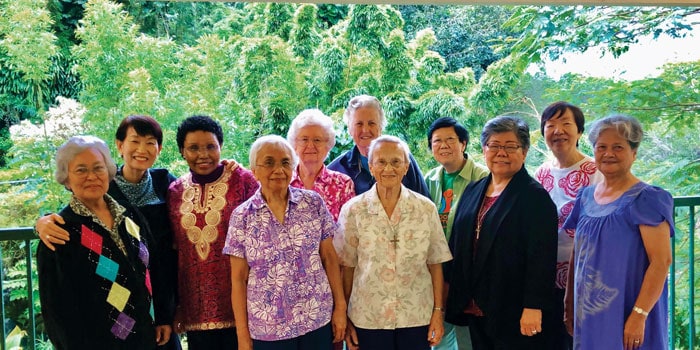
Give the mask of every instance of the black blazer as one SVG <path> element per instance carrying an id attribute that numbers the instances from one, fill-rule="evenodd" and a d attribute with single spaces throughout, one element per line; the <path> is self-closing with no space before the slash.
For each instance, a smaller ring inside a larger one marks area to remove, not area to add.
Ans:
<path id="1" fill-rule="evenodd" d="M 491 175 L 468 185 L 459 201 L 449 243 L 454 259 L 446 264 L 445 276 L 449 287 L 446 309 L 446 321 L 459 325 L 468 325 L 469 316 L 463 313 L 472 297 L 486 316 L 486 330 L 491 336 L 506 339 L 520 337 L 520 320 L 523 308 L 541 309 L 544 314 L 552 308 L 554 300 L 554 288 L 556 268 L 558 219 L 556 207 L 545 189 L 531 177 L 524 167 L 514 176 L 485 216 L 475 256 L 473 250 L 473 243 L 477 216 L 487 188 L 492 179 Z"/>

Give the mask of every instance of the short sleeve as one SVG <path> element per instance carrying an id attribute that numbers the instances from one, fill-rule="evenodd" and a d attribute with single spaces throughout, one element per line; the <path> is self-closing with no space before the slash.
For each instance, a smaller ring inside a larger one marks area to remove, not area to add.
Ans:
<path id="1" fill-rule="evenodd" d="M 321 241 L 329 238 L 333 238 L 336 232 L 337 228 L 334 220 L 326 205 L 320 195 L 315 192 L 312 192 L 314 200 L 314 204 L 318 207 L 318 220 L 320 221 L 321 233 Z"/>
<path id="2" fill-rule="evenodd" d="M 240 207 L 233 212 L 229 221 L 229 226 L 223 251 L 223 254 L 242 258 L 246 258 L 245 253 L 245 231 L 246 222 L 244 214 Z"/>
<path id="3" fill-rule="evenodd" d="M 584 188 L 578 192 L 575 200 L 574 205 L 569 215 L 562 226 L 562 229 L 571 229 L 576 230 L 581 210 L 582 202 L 582 198 L 585 192 L 590 189 Z"/>
<path id="4" fill-rule="evenodd" d="M 646 186 L 632 202 L 630 206 L 630 220 L 635 225 L 657 226 L 666 220 L 669 224 L 670 228 L 670 236 L 674 236 L 673 205 L 673 199 L 669 192 L 655 186 Z"/>
<path id="5" fill-rule="evenodd" d="M 355 223 L 356 218 L 354 217 L 352 207 L 354 202 L 348 202 L 348 204 L 344 205 L 339 216 L 337 233 L 334 238 L 333 242 L 342 266 L 351 267 L 357 266 L 357 249 L 359 242 L 357 229 L 357 225 Z"/>
<path id="6" fill-rule="evenodd" d="M 431 243 L 428 251 L 427 264 L 434 264 L 446 262 L 452 260 L 452 255 L 448 246 L 440 220 L 436 210 L 428 210 L 429 214 L 428 223 L 430 231 L 429 242 Z M 435 209 L 433 204 L 429 202 L 431 209 Z"/>

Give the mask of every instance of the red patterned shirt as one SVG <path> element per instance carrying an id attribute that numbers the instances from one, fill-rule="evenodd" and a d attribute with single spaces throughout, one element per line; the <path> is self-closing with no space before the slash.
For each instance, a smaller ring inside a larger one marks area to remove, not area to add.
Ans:
<path id="1" fill-rule="evenodd" d="M 337 222 L 342 206 L 350 199 L 355 196 L 354 185 L 350 177 L 342 173 L 328 169 L 324 165 L 315 180 L 312 190 L 320 194 L 333 218 Z M 294 173 L 290 186 L 304 189 L 304 185 L 298 174 L 298 169 Z"/>

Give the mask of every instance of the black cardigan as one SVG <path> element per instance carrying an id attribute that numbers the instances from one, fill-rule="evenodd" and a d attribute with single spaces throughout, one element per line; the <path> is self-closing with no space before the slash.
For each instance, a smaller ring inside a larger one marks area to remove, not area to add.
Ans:
<path id="1" fill-rule="evenodd" d="M 449 289 L 446 308 L 446 320 L 456 325 L 468 325 L 469 316 L 463 313 L 472 297 L 487 317 L 487 333 L 502 340 L 520 336 L 520 319 L 523 308 L 541 309 L 544 315 L 552 307 L 554 300 L 553 291 L 555 279 L 557 248 L 557 209 L 546 190 L 530 176 L 523 166 L 514 176 L 484 218 L 476 252 L 473 256 L 473 244 L 476 218 L 492 176 L 486 177 L 467 186 L 459 202 L 449 243 L 455 259 L 445 265 L 445 274 Z"/>

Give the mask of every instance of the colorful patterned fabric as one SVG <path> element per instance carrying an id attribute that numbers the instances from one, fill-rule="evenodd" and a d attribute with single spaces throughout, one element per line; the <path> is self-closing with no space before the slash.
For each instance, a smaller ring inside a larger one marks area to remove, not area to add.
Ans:
<path id="1" fill-rule="evenodd" d="M 357 327 L 368 329 L 391 329 L 423 326 L 429 324 L 434 304 L 431 276 L 427 265 L 442 263 L 452 259 L 434 203 L 427 198 L 402 186 L 399 200 L 391 217 L 388 217 L 377 194 L 376 185 L 368 191 L 352 199 L 343 207 L 339 220 L 339 230 L 333 242 L 343 266 L 355 267 L 352 289 L 347 315 Z"/>
<path id="2" fill-rule="evenodd" d="M 350 199 L 355 196 L 354 185 L 351 178 L 346 175 L 339 172 L 327 169 L 324 165 L 315 180 L 313 189 L 312 190 L 320 194 L 327 208 L 333 217 L 334 221 L 337 221 L 342 206 Z M 298 174 L 298 171 L 296 171 L 290 184 L 292 187 L 304 189 L 304 185 Z"/>
<path id="3" fill-rule="evenodd" d="M 580 191 L 572 211 L 563 227 L 567 229 L 576 228 L 575 244 L 574 309 L 574 349 L 623 349 L 623 332 L 626 318 L 631 314 L 640 291 L 649 262 L 638 225 L 658 226 L 665 221 L 670 225 L 670 236 L 674 234 L 673 198 L 669 193 L 660 188 L 639 182 L 611 203 L 601 205 L 596 202 L 594 196 L 594 187 L 587 187 Z M 668 297 L 666 280 L 659 299 L 646 318 L 643 345 L 637 349 L 647 350 L 668 349 Z"/>
<path id="4" fill-rule="evenodd" d="M 316 192 L 290 187 L 288 203 L 283 224 L 276 219 L 258 190 L 255 195 L 238 207 L 232 214 L 225 246 L 223 253 L 246 259 L 250 268 L 247 286 L 247 300 L 248 322 L 251 337 L 256 340 L 271 341 L 295 338 L 320 328 L 330 321 L 333 308 L 333 301 L 330 286 L 319 253 L 321 241 L 332 238 L 337 228 L 321 197 Z"/>
<path id="5" fill-rule="evenodd" d="M 573 207 L 578 191 L 587 186 L 597 184 L 603 180 L 603 176 L 597 169 L 592 158 L 586 157 L 572 166 L 564 169 L 553 167 L 551 162 L 546 162 L 536 170 L 534 177 L 547 191 L 557 207 L 558 219 L 558 240 L 557 273 L 555 283 L 556 288 L 566 289 L 570 255 L 573 248 L 574 235 L 575 229 L 564 230 L 562 227 Z"/>
<path id="6" fill-rule="evenodd" d="M 232 172 L 227 167 L 218 179 L 202 185 L 192 181 L 192 173 L 187 173 L 169 186 L 168 206 L 178 252 L 178 272 L 179 310 L 177 322 L 181 323 L 185 331 L 221 329 L 235 327 L 231 303 L 230 259 L 222 253 L 231 212 L 241 203 L 253 195 L 259 185 L 249 170 L 240 167 Z"/>
<path id="7" fill-rule="evenodd" d="M 147 244 L 150 244 L 150 232 L 142 230 L 142 225 L 132 210 L 120 206 L 109 196 L 104 197 L 114 218 L 113 229 L 108 231 L 103 223 L 76 199 L 72 198 L 70 205 L 59 213 L 67 223 L 62 227 L 69 232 L 71 239 L 64 246 L 58 246 L 55 253 L 40 243 L 37 254 L 42 312 L 49 337 L 57 349 L 122 349 L 130 347 L 147 349 L 155 348 L 155 331 L 150 272 L 150 256 Z M 115 233 L 125 250 L 120 249 L 113 238 Z"/>

